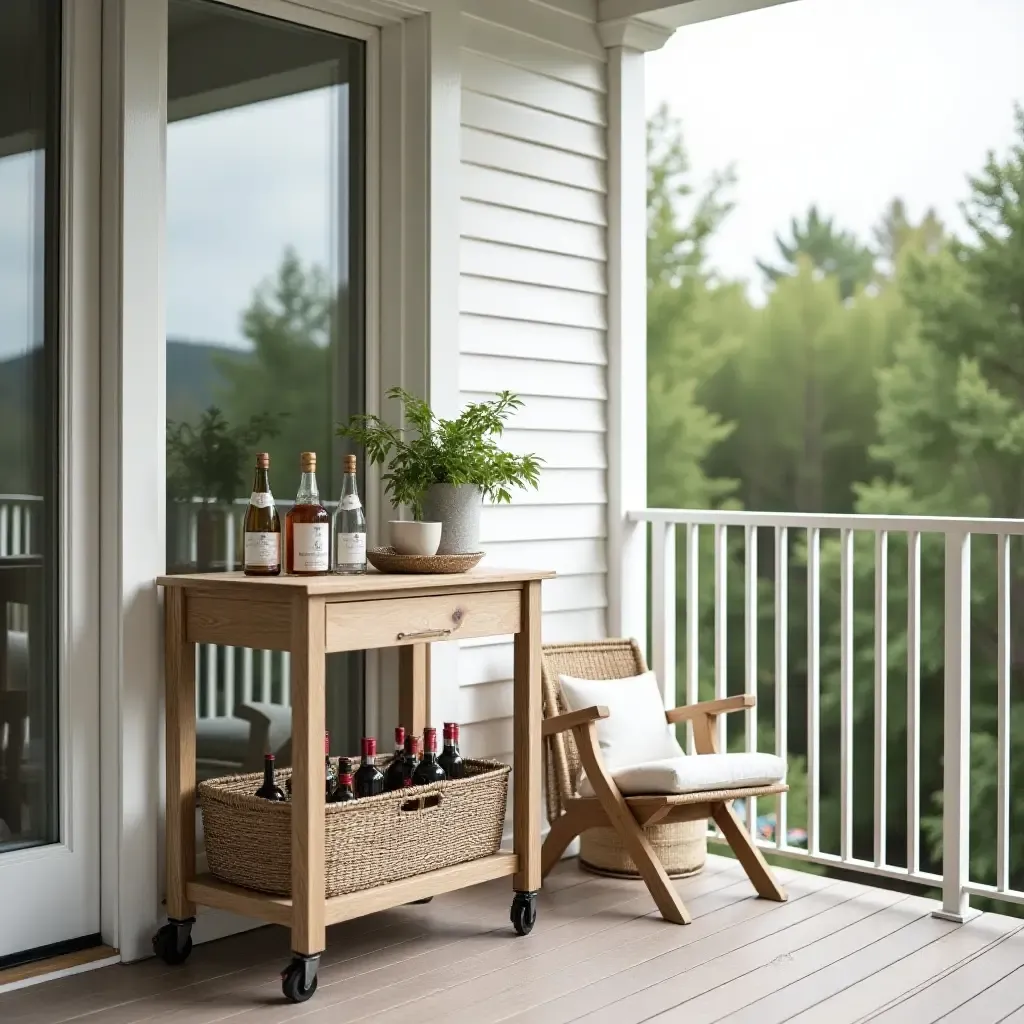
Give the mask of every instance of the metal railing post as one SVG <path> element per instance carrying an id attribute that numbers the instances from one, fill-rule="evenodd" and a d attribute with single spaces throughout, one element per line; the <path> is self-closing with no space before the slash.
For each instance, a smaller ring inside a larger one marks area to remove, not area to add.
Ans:
<path id="1" fill-rule="evenodd" d="M 970 533 L 962 530 L 947 530 L 945 534 L 945 622 L 944 730 L 943 793 L 943 860 L 942 909 L 934 912 L 935 917 L 962 923 L 969 912 L 969 900 L 965 887 L 969 879 L 969 746 L 970 724 Z"/>

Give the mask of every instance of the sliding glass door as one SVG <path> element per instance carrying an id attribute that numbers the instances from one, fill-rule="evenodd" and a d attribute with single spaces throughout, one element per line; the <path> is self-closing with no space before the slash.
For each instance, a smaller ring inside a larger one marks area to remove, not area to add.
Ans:
<path id="1" fill-rule="evenodd" d="M 316 451 L 320 495 L 329 504 L 338 498 L 345 447 L 334 435 L 334 424 L 364 409 L 363 271 L 365 55 L 363 42 L 203 0 L 169 0 L 167 176 L 167 563 L 169 571 L 226 571 L 241 568 L 241 521 L 250 494 L 255 454 L 269 452 L 271 485 L 282 517 L 296 494 L 301 451 Z M 290 763 L 289 662 L 285 654 L 203 645 L 200 649 L 197 677 L 197 777 L 260 769 L 264 750 L 275 751 L 281 764 Z M 334 752 L 357 751 L 363 716 L 362 656 L 336 656 L 329 661 L 328 721 Z"/>

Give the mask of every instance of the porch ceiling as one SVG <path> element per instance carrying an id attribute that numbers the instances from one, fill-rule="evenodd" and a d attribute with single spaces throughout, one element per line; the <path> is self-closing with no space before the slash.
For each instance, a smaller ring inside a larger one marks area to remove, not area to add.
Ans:
<path id="1" fill-rule="evenodd" d="M 598 21 L 607 22 L 636 17 L 663 28 L 674 29 L 682 26 L 777 5 L 792 0 L 686 0 L 669 3 L 664 0 L 598 0 Z"/>

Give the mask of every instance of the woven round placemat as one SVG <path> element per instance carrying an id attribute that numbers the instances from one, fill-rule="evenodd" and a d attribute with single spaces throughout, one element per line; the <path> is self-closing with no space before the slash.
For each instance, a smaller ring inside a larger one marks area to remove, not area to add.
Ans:
<path id="1" fill-rule="evenodd" d="M 466 776 L 342 803 L 330 803 L 325 806 L 325 896 L 331 898 L 494 854 L 500 846 L 505 815 L 510 767 L 495 761 L 465 759 Z M 207 857 L 211 874 L 226 882 L 269 894 L 290 895 L 292 802 L 271 802 L 254 796 L 263 776 L 257 773 L 208 780 L 198 786 Z M 291 773 L 288 768 L 276 773 L 281 786 Z"/>
<path id="2" fill-rule="evenodd" d="M 465 572 L 475 567 L 484 556 L 483 552 L 460 554 L 426 556 L 420 555 L 405 555 L 397 553 L 391 546 L 371 548 L 367 550 L 367 558 L 374 567 L 384 573 L 430 574 L 451 574 Z"/>

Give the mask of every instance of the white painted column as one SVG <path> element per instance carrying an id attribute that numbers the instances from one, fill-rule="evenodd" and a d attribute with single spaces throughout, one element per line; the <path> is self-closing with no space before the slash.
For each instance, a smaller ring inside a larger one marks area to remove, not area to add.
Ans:
<path id="1" fill-rule="evenodd" d="M 101 664 L 103 836 L 103 930 L 127 962 L 151 954 L 150 938 L 160 917 L 160 824 L 152 809 L 162 806 L 162 742 L 160 726 L 162 648 L 161 602 L 154 580 L 165 569 L 165 394 L 164 251 L 167 0 L 114 0 L 104 5 L 102 260 L 101 453 L 102 530 L 101 535 Z"/>
<path id="2" fill-rule="evenodd" d="M 630 521 L 627 513 L 647 506 L 647 349 L 646 206 L 647 171 L 644 51 L 660 48 L 672 32 L 625 19 L 599 26 L 602 40 L 608 48 L 608 571 L 609 602 L 607 628 L 610 635 L 635 637 L 643 646 L 647 637 L 647 525 Z"/>

